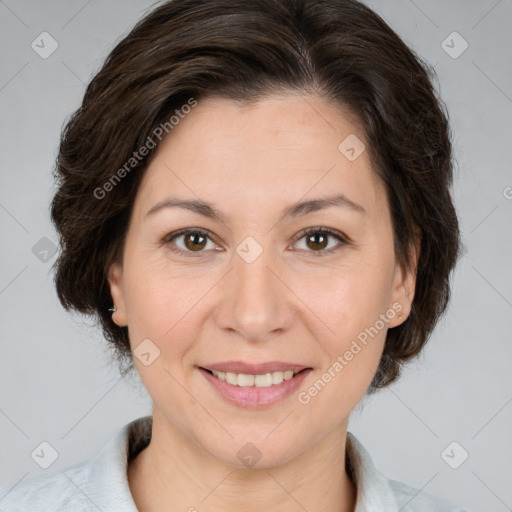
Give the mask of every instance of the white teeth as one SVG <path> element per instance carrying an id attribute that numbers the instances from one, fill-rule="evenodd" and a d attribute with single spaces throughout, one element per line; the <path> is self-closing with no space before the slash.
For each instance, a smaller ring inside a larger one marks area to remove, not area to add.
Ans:
<path id="1" fill-rule="evenodd" d="M 272 384 L 280 384 L 284 379 L 284 373 L 282 372 L 277 371 L 272 373 Z"/>
<path id="2" fill-rule="evenodd" d="M 292 378 L 294 376 L 294 372 L 292 371 L 286 371 L 282 373 L 284 374 L 284 380 L 288 380 Z"/>
<path id="3" fill-rule="evenodd" d="M 255 387 L 269 387 L 273 385 L 272 373 L 268 373 L 266 374 L 260 375 L 256 375 L 254 378 L 254 383 Z M 240 379 L 241 375 L 239 375 L 239 386 L 240 384 Z"/>
<path id="4" fill-rule="evenodd" d="M 243 374 L 232 374 L 238 385 L 244 387 L 249 387 L 254 385 L 257 378 L 253 375 Z M 258 374 L 258 378 L 261 377 Z"/>
<path id="5" fill-rule="evenodd" d="M 230 384 L 237 385 L 238 383 L 238 375 L 230 372 L 226 372 L 225 377 L 226 382 L 227 382 Z"/>
<path id="6" fill-rule="evenodd" d="M 277 385 L 283 382 L 283 380 L 289 380 L 299 372 L 287 371 L 283 372 L 279 371 L 263 374 L 256 375 L 244 374 L 238 374 L 236 373 L 211 370 L 212 374 L 221 380 L 224 380 L 230 384 L 242 387 L 269 387 L 273 385 Z"/>

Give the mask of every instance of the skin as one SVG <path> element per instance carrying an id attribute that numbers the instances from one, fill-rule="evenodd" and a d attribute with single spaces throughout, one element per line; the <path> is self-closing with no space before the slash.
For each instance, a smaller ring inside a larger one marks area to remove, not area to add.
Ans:
<path id="1" fill-rule="evenodd" d="M 141 182 L 130 221 L 122 261 L 111 266 L 108 276 L 112 297 L 117 310 L 113 317 L 117 325 L 127 325 L 133 350 L 147 337 L 160 349 L 160 355 L 147 367 L 134 357 L 138 373 L 153 402 L 153 441 L 128 466 L 128 481 L 135 502 L 140 511 L 170 510 L 227 511 L 354 511 L 357 490 L 344 469 L 348 416 L 365 393 L 378 366 L 387 330 L 406 320 L 414 295 L 415 271 L 405 272 L 396 265 L 389 207 L 383 185 L 372 170 L 367 150 L 352 162 L 338 150 L 339 143 L 352 133 L 367 145 L 362 131 L 340 107 L 316 95 L 287 94 L 271 95 L 251 106 L 242 106 L 228 99 L 202 99 L 160 144 Z M 401 305 L 401 317 L 396 316 L 306 405 L 299 403 L 296 392 L 282 401 L 257 411 L 226 403 L 196 367 L 229 360 L 260 362 L 275 360 L 298 363 L 314 368 L 298 391 L 308 390 L 349 347 L 358 334 L 373 324 L 395 304 Z M 328 196 L 340 192 L 365 209 L 365 215 L 345 207 L 331 207 L 279 222 L 283 209 L 296 202 Z M 145 214 L 158 202 L 170 196 L 210 202 L 228 217 L 224 223 L 181 208 L 164 208 L 150 215 Z M 235 250 L 248 235 L 255 239 L 264 252 L 250 265 Z M 251 468 L 243 466 L 236 453 L 249 441 L 261 451 L 261 459 Z M 345 246 L 330 234 L 327 240 L 300 234 L 304 229 L 324 226 L 351 240 Z M 185 235 L 163 244 L 165 236 L 187 227 L 211 231 L 211 237 L 204 240 Z M 187 251 L 189 255 L 172 252 L 171 247 Z"/>

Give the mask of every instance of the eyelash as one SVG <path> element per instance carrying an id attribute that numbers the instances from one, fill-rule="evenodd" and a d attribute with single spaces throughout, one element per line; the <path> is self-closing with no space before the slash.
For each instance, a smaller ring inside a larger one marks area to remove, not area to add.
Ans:
<path id="1" fill-rule="evenodd" d="M 293 245 L 295 245 L 304 237 L 314 234 L 321 234 L 330 236 L 335 238 L 342 244 L 339 246 L 328 250 L 310 251 L 305 251 L 313 253 L 313 257 L 323 257 L 330 254 L 351 243 L 348 238 L 333 230 L 322 226 L 320 227 L 306 229 L 299 233 Z M 172 246 L 171 242 L 181 236 L 191 234 L 198 234 L 206 237 L 211 240 L 211 233 L 206 230 L 198 228 L 184 228 L 184 229 L 168 234 L 162 239 L 162 243 L 169 246 L 170 250 L 176 253 L 184 255 L 188 257 L 197 257 L 194 251 L 186 251 Z M 197 255 L 198 255 L 205 250 L 197 251 Z"/>

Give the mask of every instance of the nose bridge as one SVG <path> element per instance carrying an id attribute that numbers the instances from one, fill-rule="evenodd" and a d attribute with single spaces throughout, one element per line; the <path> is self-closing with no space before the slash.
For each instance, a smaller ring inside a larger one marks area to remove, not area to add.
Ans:
<path id="1" fill-rule="evenodd" d="M 277 276 L 279 266 L 273 257 L 271 250 L 265 250 L 253 239 L 247 239 L 237 247 L 237 254 L 232 255 L 234 267 L 225 288 L 222 313 L 220 317 L 222 327 L 236 330 L 244 337 L 248 339 L 259 339 L 264 338 L 274 331 L 289 327 L 293 315 L 287 299 L 287 289 Z"/>

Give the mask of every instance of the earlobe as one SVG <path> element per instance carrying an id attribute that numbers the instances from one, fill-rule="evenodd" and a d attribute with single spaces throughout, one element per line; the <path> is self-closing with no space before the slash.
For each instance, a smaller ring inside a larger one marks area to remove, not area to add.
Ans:
<path id="1" fill-rule="evenodd" d="M 390 308 L 397 312 L 395 317 L 392 322 L 390 322 L 389 327 L 396 327 L 405 321 L 409 315 L 411 310 L 412 302 L 414 298 L 414 277 L 412 271 L 407 271 L 399 267 L 396 270 L 394 286 Z"/>
<path id="2" fill-rule="evenodd" d="M 390 323 L 390 327 L 396 327 L 405 321 L 408 317 L 410 313 L 415 294 L 417 270 L 421 247 L 421 232 L 416 228 L 415 233 L 416 246 L 411 248 L 410 259 L 411 263 L 407 269 L 397 266 L 393 290 L 393 299 L 392 303 L 397 311 L 400 311 L 397 316 L 394 322 Z M 401 308 L 395 304 L 399 303 Z"/>
<path id="3" fill-rule="evenodd" d="M 108 274 L 108 279 L 110 291 L 115 312 L 112 313 L 112 319 L 118 326 L 127 326 L 127 321 L 125 307 L 123 274 L 121 266 L 117 263 L 113 263 L 109 269 Z"/>

